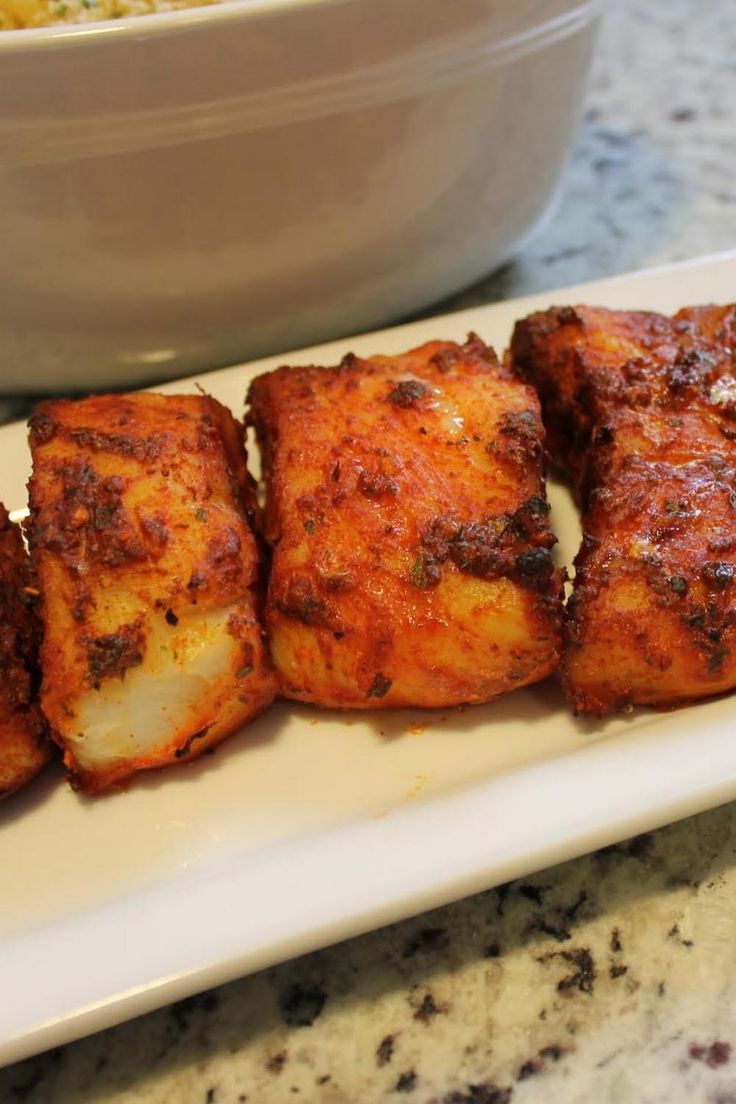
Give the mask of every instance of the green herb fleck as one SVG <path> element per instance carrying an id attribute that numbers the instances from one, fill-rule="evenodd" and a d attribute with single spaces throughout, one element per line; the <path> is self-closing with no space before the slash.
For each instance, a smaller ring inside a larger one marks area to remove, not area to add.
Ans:
<path id="1" fill-rule="evenodd" d="M 201 522 L 205 522 L 208 516 L 207 512 L 204 508 L 198 507 L 195 511 L 195 515 L 197 519 Z"/>
<path id="2" fill-rule="evenodd" d="M 304 521 L 304 527 L 306 531 L 309 535 L 313 535 L 316 530 L 316 521 L 310 518 Z"/>
<path id="3" fill-rule="evenodd" d="M 436 561 L 433 557 L 425 553 L 420 553 L 411 570 L 411 581 L 414 586 L 420 589 L 428 589 L 437 586 L 441 577 L 441 570 Z"/>
<path id="4" fill-rule="evenodd" d="M 253 665 L 245 665 L 239 669 L 236 673 L 236 678 L 243 678 L 249 676 L 253 671 Z"/>

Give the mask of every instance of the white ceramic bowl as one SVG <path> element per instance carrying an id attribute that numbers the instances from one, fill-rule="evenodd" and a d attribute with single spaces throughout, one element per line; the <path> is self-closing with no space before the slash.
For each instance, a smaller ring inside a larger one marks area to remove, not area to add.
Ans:
<path id="1" fill-rule="evenodd" d="M 577 121 L 599 4 L 551 0 L 237 0 L 210 7 L 98 23 L 0 33 L 0 389 L 6 391 L 120 386 L 188 373 L 384 324 L 462 287 L 504 261 L 545 211 L 555 191 Z"/>

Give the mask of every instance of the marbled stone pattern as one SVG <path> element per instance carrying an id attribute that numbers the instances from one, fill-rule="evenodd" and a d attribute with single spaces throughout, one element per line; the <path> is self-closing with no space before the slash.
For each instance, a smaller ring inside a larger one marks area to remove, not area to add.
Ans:
<path id="1" fill-rule="evenodd" d="M 301 1100 L 324 1104 L 371 1104 L 401 1100 L 430 1104 L 736 1104 L 736 806 L 727 806 L 386 929 L 257 974 L 0 1072 L 0 1102 L 27 1104 L 280 1104 Z M 731 0 L 622 0 L 611 4 L 602 32 L 582 128 L 560 207 L 513 263 L 438 310 L 481 303 L 736 246 L 736 8 Z"/>
<path id="2" fill-rule="evenodd" d="M 0 1100 L 39 1104 L 169 1104 L 290 1104 L 299 1100 L 327 1104 L 368 1104 L 405 1099 L 416 1104 L 666 1104 L 732 1104 L 736 1099 L 736 868 L 736 810 L 731 805 L 609 848 L 411 920 L 260 973 L 0 1072 Z"/>

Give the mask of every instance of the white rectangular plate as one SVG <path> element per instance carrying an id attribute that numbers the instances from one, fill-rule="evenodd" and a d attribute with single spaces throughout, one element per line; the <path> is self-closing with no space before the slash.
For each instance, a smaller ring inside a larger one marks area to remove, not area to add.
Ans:
<path id="1" fill-rule="evenodd" d="M 74 796 L 53 770 L 0 809 L 0 1063 L 70 1040 L 247 972 L 440 904 L 736 797 L 736 740 L 733 736 L 733 700 L 724 699 L 666 714 L 641 711 L 606 723 L 575 721 L 552 683 L 483 707 L 427 714 L 409 710 L 364 718 L 280 704 L 211 757 L 187 767 L 142 778 L 127 793 L 93 801 Z M 502 351 L 516 319 L 539 307 L 574 302 L 672 311 L 682 305 L 736 299 L 736 253 L 480 308 L 206 375 L 201 386 L 240 413 L 249 377 L 286 359 L 292 363 L 335 363 L 349 348 L 360 354 L 400 352 L 430 338 L 463 339 L 471 329 Z M 11 507 L 24 503 L 29 461 L 23 425 L 0 428 L 0 498 Z M 555 524 L 566 560 L 572 559 L 579 534 L 577 519 L 565 491 L 552 487 Z M 192 390 L 191 380 L 161 390 Z"/>

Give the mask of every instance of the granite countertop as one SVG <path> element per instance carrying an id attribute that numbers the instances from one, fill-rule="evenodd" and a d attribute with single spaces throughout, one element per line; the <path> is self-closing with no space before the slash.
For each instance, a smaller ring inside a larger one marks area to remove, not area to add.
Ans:
<path id="1" fill-rule="evenodd" d="M 319 1104 L 362 1104 L 405 1099 L 416 1104 L 691 1104 L 736 1104 L 736 806 L 728 806 L 220 988 L 109 1031 L 0 1071 L 0 1101 L 24 1104 L 169 1104 L 278 1104 L 302 1099 Z M 568 182 L 558 209 L 516 261 L 444 307 L 475 304 L 736 246 L 736 21 L 731 0 L 618 0 L 607 16 Z"/>

